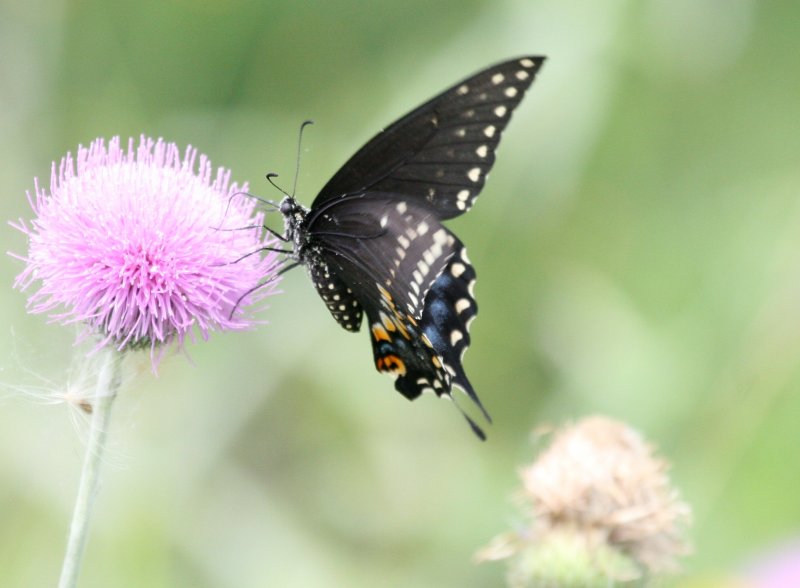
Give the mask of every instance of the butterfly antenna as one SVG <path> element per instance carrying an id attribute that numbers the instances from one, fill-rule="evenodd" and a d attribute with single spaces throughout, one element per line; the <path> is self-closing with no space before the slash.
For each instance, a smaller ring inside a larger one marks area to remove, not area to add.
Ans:
<path id="1" fill-rule="evenodd" d="M 234 229 L 223 229 L 222 226 L 224 223 L 232 203 L 233 199 L 239 196 L 245 196 L 254 199 L 258 202 L 272 207 L 274 211 L 279 211 L 280 207 L 278 204 L 270 200 L 265 199 L 245 191 L 237 191 L 228 198 L 221 218 L 220 223 L 217 227 L 211 227 L 216 231 L 239 230 L 246 230 L 255 228 L 259 225 L 252 225 L 244 227 L 238 227 Z"/>
<path id="2" fill-rule="evenodd" d="M 296 160 L 296 166 L 294 179 L 292 189 L 291 197 L 294 198 L 296 191 L 299 175 L 303 134 L 306 127 L 314 124 L 314 120 L 307 119 L 301 124 L 298 137 Z"/>
<path id="3" fill-rule="evenodd" d="M 290 197 L 290 194 L 277 184 L 277 183 L 272 180 L 280 175 L 274 172 L 269 172 L 265 176 L 267 180 L 271 185 L 282 193 L 285 197 Z"/>
<path id="4" fill-rule="evenodd" d="M 228 201 L 229 206 L 233 198 L 239 196 L 245 196 L 253 199 L 261 203 L 271 207 L 276 210 L 279 210 L 280 208 L 279 204 L 271 200 L 263 198 L 249 192 L 243 191 L 237 191 L 231 195 Z"/>

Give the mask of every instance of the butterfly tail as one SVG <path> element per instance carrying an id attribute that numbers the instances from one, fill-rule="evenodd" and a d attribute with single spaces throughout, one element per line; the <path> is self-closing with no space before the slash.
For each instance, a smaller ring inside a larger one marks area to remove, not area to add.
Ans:
<path id="1" fill-rule="evenodd" d="M 441 275 L 437 278 L 426 296 L 425 305 L 421 323 L 422 330 L 431 342 L 436 353 L 440 356 L 445 370 L 450 374 L 451 382 L 460 388 L 480 410 L 487 421 L 491 423 L 491 418 L 468 379 L 462 364 L 463 356 L 470 344 L 469 327 L 478 310 L 473 291 L 476 278 L 476 273 L 467 256 L 463 244 L 457 240 L 454 253 Z M 474 430 L 477 426 L 467 417 Z"/>

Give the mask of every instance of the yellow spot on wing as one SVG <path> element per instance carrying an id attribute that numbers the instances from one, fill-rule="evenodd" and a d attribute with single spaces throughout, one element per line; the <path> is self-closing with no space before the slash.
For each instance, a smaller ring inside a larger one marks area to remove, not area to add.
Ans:
<path id="1" fill-rule="evenodd" d="M 384 327 L 388 331 L 393 332 L 397 330 L 395 322 L 385 313 L 381 312 L 380 317 Z"/>
<path id="2" fill-rule="evenodd" d="M 381 295 L 387 302 L 392 302 L 393 300 L 391 294 L 383 287 L 379 285 L 378 284 L 378 288 Z"/>
<path id="3" fill-rule="evenodd" d="M 391 342 L 391 338 L 383 327 L 378 324 L 372 325 L 372 333 L 375 340 L 378 341 L 385 340 L 383 341 Z"/>

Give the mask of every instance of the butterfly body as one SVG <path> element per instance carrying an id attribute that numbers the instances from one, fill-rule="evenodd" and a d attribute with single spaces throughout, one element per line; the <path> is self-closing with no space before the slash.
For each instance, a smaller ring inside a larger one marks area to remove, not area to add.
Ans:
<path id="1" fill-rule="evenodd" d="M 366 315 L 377 370 L 393 375 L 396 389 L 411 400 L 427 390 L 449 398 L 454 385 L 462 389 L 489 419 L 462 367 L 462 357 L 470 342 L 468 327 L 478 311 L 474 296 L 475 273 L 462 243 L 441 223 L 470 209 L 494 162 L 494 151 L 512 112 L 531 83 L 544 58 L 526 57 L 495 65 L 450 88 L 392 124 L 362 147 L 326 184 L 308 209 L 288 195 L 280 204 L 285 226 L 285 238 L 293 244 L 292 259 L 305 266 L 317 291 L 336 321 L 349 332 L 359 331 Z M 483 438 L 483 432 L 464 414 L 474 431 Z"/>

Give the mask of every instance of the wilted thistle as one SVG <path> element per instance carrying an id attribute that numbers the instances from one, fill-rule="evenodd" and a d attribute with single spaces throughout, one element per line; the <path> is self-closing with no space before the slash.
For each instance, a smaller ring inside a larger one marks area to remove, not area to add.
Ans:
<path id="1" fill-rule="evenodd" d="M 582 588 L 639 585 L 659 575 L 677 570 L 679 557 L 689 552 L 685 531 L 690 521 L 690 509 L 679 497 L 667 475 L 668 465 L 638 433 L 625 425 L 603 417 L 591 417 L 554 432 L 551 442 L 534 463 L 519 472 L 523 486 L 519 498 L 528 519 L 524 529 L 498 536 L 476 556 L 480 561 L 510 559 L 507 577 L 508 585 L 515 588 L 534 587 Z"/>
<path id="2" fill-rule="evenodd" d="M 265 250 L 275 244 L 263 228 L 263 214 L 255 212 L 256 201 L 240 193 L 247 189 L 230 182 L 230 172 L 220 167 L 214 174 L 210 161 L 189 147 L 182 158 L 177 145 L 142 137 L 137 148 L 131 138 L 125 151 L 116 137 L 107 144 L 101 139 L 53 164 L 49 191 L 35 182 L 34 194 L 27 194 L 36 218 L 11 224 L 28 236 L 28 255 L 17 257 L 26 263 L 14 286 L 24 290 L 37 286 L 28 299 L 28 312 L 49 314 L 53 322 L 82 325 L 80 339 L 94 338 L 94 351 L 104 350 L 93 394 L 84 408 L 92 412 L 92 422 L 59 588 L 76 586 L 113 400 L 120 386 L 122 351 L 149 348 L 154 369 L 166 347 L 180 347 L 197 333 L 205 340 L 213 330 L 243 330 L 256 324 L 247 307 L 275 291 L 280 263 L 277 253 Z"/>

